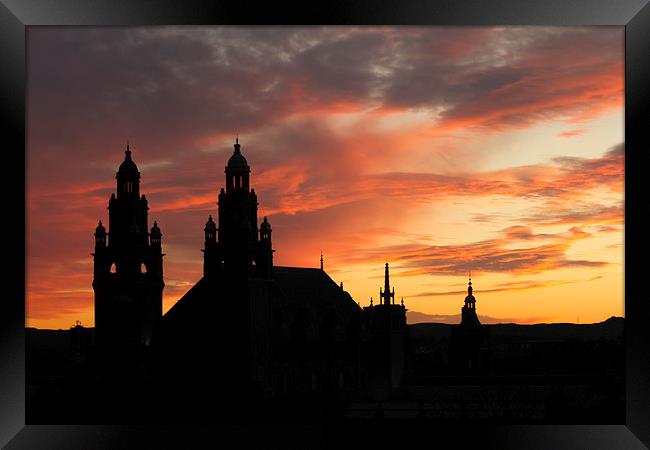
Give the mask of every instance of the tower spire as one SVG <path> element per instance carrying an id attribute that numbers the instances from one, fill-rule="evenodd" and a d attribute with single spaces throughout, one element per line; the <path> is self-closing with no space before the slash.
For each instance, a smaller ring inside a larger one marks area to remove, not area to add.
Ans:
<path id="1" fill-rule="evenodd" d="M 389 282 L 389 267 L 387 262 L 385 265 L 385 277 L 384 292 L 388 292 L 390 291 Z"/>
<path id="2" fill-rule="evenodd" d="M 394 288 L 392 292 L 390 290 L 389 271 L 388 263 L 385 264 L 385 280 L 383 293 L 380 287 L 380 295 L 381 303 L 387 305 L 391 304 L 391 297 L 394 302 Z"/>
<path id="3" fill-rule="evenodd" d="M 323 254 L 321 250 L 320 259 L 320 270 L 323 271 L 324 269 L 324 265 Z"/>

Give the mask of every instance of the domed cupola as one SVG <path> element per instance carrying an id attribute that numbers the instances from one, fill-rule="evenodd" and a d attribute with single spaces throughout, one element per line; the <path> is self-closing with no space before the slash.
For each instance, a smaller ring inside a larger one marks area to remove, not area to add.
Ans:
<path id="1" fill-rule="evenodd" d="M 150 244 L 153 246 L 159 247 L 161 244 L 161 238 L 162 236 L 161 231 L 157 224 L 157 221 L 154 221 L 154 223 L 150 231 Z"/>
<path id="2" fill-rule="evenodd" d="M 211 215 L 210 215 L 204 229 L 205 235 L 205 241 L 211 243 L 216 242 L 217 228 L 216 224 L 213 219 Z"/>
<path id="3" fill-rule="evenodd" d="M 211 215 L 210 215 L 207 222 L 206 223 L 204 231 L 212 230 L 216 230 L 216 224 L 213 219 Z"/>
<path id="4" fill-rule="evenodd" d="M 260 225 L 260 231 L 271 231 L 271 226 L 269 222 L 268 221 L 266 216 L 265 215 L 262 222 Z"/>
<path id="5" fill-rule="evenodd" d="M 236 142 L 234 145 L 234 152 L 228 161 L 228 163 L 225 169 L 226 177 L 226 192 L 240 191 L 249 192 L 249 180 L 250 168 L 245 157 L 241 154 L 241 148 L 237 137 Z"/>
<path id="6" fill-rule="evenodd" d="M 245 170 L 249 168 L 246 158 L 242 154 L 240 149 L 241 147 L 238 141 L 238 136 L 234 145 L 234 152 L 228 161 L 227 169 L 241 169 Z"/>
<path id="7" fill-rule="evenodd" d="M 118 198 L 125 195 L 136 198 L 139 198 L 139 187 L 140 173 L 138 170 L 137 166 L 131 157 L 131 152 L 128 143 L 125 153 L 125 158 L 119 167 L 116 177 L 118 186 L 117 193 Z"/>
<path id="8" fill-rule="evenodd" d="M 465 306 L 471 309 L 475 309 L 475 303 L 476 301 L 474 296 L 473 295 L 473 291 L 471 279 L 471 274 L 469 278 L 468 289 L 468 294 L 465 299 Z"/>
<path id="9" fill-rule="evenodd" d="M 106 234 L 106 230 L 104 226 L 103 225 L 101 220 L 99 220 L 98 226 L 97 226 L 95 231 L 96 231 L 95 235 L 104 235 Z"/>
<path id="10" fill-rule="evenodd" d="M 125 158 L 119 167 L 118 172 L 119 174 L 123 174 L 125 175 L 130 174 L 139 176 L 139 172 L 137 166 L 133 160 L 132 161 L 130 147 L 127 143 L 127 148 L 125 152 Z"/>
<path id="11" fill-rule="evenodd" d="M 96 228 L 95 233 L 96 243 L 96 247 L 105 247 L 106 245 L 106 237 L 107 235 L 105 227 L 103 225 L 101 220 L 100 219 L 98 225 Z"/>
<path id="12" fill-rule="evenodd" d="M 269 241 L 270 243 L 271 237 L 271 233 L 272 231 L 270 223 L 268 221 L 266 216 L 264 216 L 264 218 L 259 228 L 260 235 L 260 239 L 263 241 Z"/>

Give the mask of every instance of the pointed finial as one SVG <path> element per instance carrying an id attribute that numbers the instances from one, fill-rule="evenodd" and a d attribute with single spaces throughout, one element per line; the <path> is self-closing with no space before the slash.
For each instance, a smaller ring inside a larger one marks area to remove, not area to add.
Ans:
<path id="1" fill-rule="evenodd" d="M 320 267 L 321 271 L 324 270 L 324 265 L 323 254 L 321 250 L 320 259 Z"/>
<path id="2" fill-rule="evenodd" d="M 404 299 L 405 298 L 401 297 L 401 305 L 404 306 Z"/>
<path id="3" fill-rule="evenodd" d="M 154 221 L 154 222 L 153 226 L 156 227 L 157 227 L 157 221 Z"/>
<path id="4" fill-rule="evenodd" d="M 237 133 L 236 139 L 236 143 L 234 145 L 234 150 L 236 154 L 239 154 L 240 152 L 240 145 L 238 141 L 238 135 Z"/>
<path id="5" fill-rule="evenodd" d="M 373 306 L 373 299 L 371 296 L 370 301 L 370 306 Z"/>
<path id="6" fill-rule="evenodd" d="M 343 289 L 343 283 L 341 280 L 340 284 L 340 288 Z"/>

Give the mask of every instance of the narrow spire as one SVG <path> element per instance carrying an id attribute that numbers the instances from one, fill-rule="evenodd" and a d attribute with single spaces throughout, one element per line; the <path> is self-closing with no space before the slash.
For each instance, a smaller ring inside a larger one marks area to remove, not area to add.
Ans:
<path id="1" fill-rule="evenodd" d="M 371 296 L 370 301 L 370 306 L 373 306 L 373 299 Z"/>
<path id="2" fill-rule="evenodd" d="M 321 250 L 320 259 L 320 270 L 323 271 L 324 269 L 324 265 L 323 254 Z"/>
<path id="3" fill-rule="evenodd" d="M 125 154 L 128 159 L 130 159 L 131 152 L 130 149 L 129 141 L 127 139 L 127 144 Z"/>
<path id="4" fill-rule="evenodd" d="M 387 262 L 386 261 L 385 268 L 385 280 L 384 293 L 386 293 L 390 292 L 389 281 L 389 266 Z"/>
<path id="5" fill-rule="evenodd" d="M 468 291 L 468 295 L 472 295 L 473 287 L 472 289 L 471 274 L 471 270 L 469 273 Z"/>
<path id="6" fill-rule="evenodd" d="M 394 288 L 391 293 L 390 286 L 389 275 L 389 271 L 388 263 L 385 264 L 385 281 L 383 293 L 380 286 L 380 294 L 381 304 L 389 305 L 392 303 L 394 304 Z M 392 298 L 392 302 L 391 301 Z"/>
<path id="7" fill-rule="evenodd" d="M 340 285 L 340 287 L 343 291 L 343 283 L 341 280 Z"/>

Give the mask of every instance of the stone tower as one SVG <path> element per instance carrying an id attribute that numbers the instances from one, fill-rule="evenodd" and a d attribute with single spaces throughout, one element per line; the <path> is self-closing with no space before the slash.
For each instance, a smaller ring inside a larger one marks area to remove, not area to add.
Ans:
<path id="1" fill-rule="evenodd" d="M 210 215 L 205 227 L 204 276 L 213 279 L 271 279 L 273 260 L 272 256 L 271 227 L 265 216 L 258 230 L 257 221 L 257 196 L 254 189 L 250 189 L 250 168 L 245 157 L 241 154 L 241 147 L 237 138 L 233 153 L 225 167 L 226 187 L 222 188 L 218 196 L 218 227 Z"/>
<path id="2" fill-rule="evenodd" d="M 162 234 L 156 222 L 148 229 L 148 204 L 144 195 L 140 195 L 140 172 L 131 157 L 131 152 L 128 144 L 124 158 L 116 175 L 117 186 L 109 201 L 109 227 L 108 232 L 100 220 L 95 232 L 94 271 L 93 287 L 95 296 L 95 314 L 96 342 L 99 347 L 106 348 L 138 350 L 150 344 L 153 332 L 162 315 L 163 269 L 163 255 L 161 245 Z"/>

